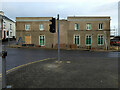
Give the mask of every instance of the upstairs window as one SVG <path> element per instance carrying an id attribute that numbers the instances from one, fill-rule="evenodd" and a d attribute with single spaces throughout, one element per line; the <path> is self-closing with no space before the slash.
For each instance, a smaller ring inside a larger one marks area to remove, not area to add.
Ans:
<path id="1" fill-rule="evenodd" d="M 28 24 L 26 24 L 25 27 L 26 30 L 30 30 L 30 25 Z"/>
<path id="2" fill-rule="evenodd" d="M 86 28 L 88 29 L 86 30 L 91 30 L 91 24 L 87 24 Z"/>
<path id="3" fill-rule="evenodd" d="M 6 29 L 6 24 L 7 23 L 3 22 L 3 28 Z"/>
<path id="4" fill-rule="evenodd" d="M 75 26 L 75 30 L 79 30 L 79 26 L 76 22 Z"/>
<path id="5" fill-rule="evenodd" d="M 99 25 L 99 30 L 102 30 L 103 28 L 103 24 L 101 22 Z"/>
<path id="6" fill-rule="evenodd" d="M 10 30 L 12 30 L 12 24 L 10 24 Z"/>
<path id="7" fill-rule="evenodd" d="M 44 30 L 44 25 L 42 24 L 40 24 L 40 30 Z"/>

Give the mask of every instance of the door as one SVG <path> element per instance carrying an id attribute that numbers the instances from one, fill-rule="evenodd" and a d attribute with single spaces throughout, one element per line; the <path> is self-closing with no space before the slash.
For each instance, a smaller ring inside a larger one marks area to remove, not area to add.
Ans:
<path id="1" fill-rule="evenodd" d="M 6 31 L 4 31 L 4 39 L 6 39 Z"/>
<path id="2" fill-rule="evenodd" d="M 31 36 L 25 36 L 25 44 L 31 44 Z"/>

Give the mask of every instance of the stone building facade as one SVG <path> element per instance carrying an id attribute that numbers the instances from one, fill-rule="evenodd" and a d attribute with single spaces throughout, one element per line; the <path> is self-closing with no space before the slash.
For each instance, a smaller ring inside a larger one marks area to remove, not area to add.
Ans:
<path id="1" fill-rule="evenodd" d="M 109 49 L 110 45 L 110 17 L 67 17 L 67 19 L 61 20 L 59 21 L 60 39 L 60 48 L 66 49 L 69 48 L 74 48 L 81 49 L 85 48 L 92 49 Z M 50 33 L 49 30 L 50 29 L 49 25 L 51 22 L 49 21 L 53 18 L 51 17 L 16 17 L 16 40 L 19 40 L 20 36 L 24 42 L 22 43 L 29 44 L 34 44 L 37 46 L 39 46 L 47 48 L 57 48 L 58 39 L 57 28 L 57 21 L 56 24 L 56 33 Z"/>

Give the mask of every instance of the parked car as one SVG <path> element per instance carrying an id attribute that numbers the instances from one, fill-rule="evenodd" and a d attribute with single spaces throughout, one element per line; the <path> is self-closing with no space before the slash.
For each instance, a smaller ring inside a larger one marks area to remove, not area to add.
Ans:
<path id="1" fill-rule="evenodd" d="M 120 40 L 118 39 L 111 39 L 110 41 L 110 45 L 115 46 L 120 46 Z"/>

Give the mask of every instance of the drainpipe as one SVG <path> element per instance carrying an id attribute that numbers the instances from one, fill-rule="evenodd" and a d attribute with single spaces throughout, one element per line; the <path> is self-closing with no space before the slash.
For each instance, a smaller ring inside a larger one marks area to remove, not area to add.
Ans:
<path id="1" fill-rule="evenodd" d="M 108 50 L 107 40 L 106 35 L 106 31 L 104 31 L 104 35 L 105 37 L 104 41 L 106 46 L 106 50 Z"/>

